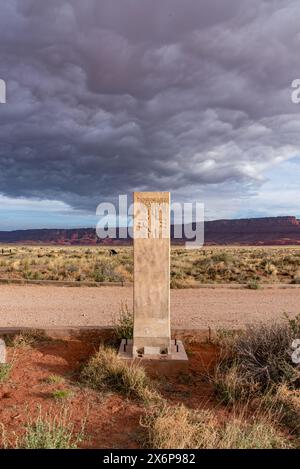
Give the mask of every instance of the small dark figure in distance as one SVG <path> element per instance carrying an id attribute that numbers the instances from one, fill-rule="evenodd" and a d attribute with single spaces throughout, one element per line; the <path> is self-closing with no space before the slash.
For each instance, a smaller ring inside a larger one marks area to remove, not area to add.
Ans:
<path id="1" fill-rule="evenodd" d="M 112 249 L 109 250 L 109 255 L 112 256 L 114 256 L 118 254 L 118 252 L 116 250 Z"/>

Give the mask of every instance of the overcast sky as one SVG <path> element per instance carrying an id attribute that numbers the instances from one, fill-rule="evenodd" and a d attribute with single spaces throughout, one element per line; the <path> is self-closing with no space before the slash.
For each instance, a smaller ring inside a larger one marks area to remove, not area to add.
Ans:
<path id="1" fill-rule="evenodd" d="M 300 0 L 71 0 L 53 0 L 49 2 L 38 0 L 0 0 L 0 77 L 7 82 L 7 104 L 0 104 L 0 229 L 94 225 L 96 205 L 104 200 L 114 201 L 118 194 L 130 194 L 135 190 L 170 190 L 175 201 L 200 201 L 205 203 L 206 217 L 210 219 L 293 214 L 300 217 L 299 199 L 300 161 L 300 105 L 291 103 L 291 82 L 300 76 Z"/>

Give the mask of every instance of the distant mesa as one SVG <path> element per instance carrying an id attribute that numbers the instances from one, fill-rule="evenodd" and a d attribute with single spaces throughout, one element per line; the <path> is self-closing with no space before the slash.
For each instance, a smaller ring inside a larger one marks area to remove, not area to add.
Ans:
<path id="1" fill-rule="evenodd" d="M 300 220 L 292 216 L 283 216 L 281 217 L 251 218 L 247 219 L 223 220 L 209 221 L 205 222 L 205 245 L 300 245 Z M 117 238 L 101 240 L 97 237 L 96 232 L 94 228 L 80 228 L 78 229 L 39 229 L 8 231 L 0 231 L 0 243 L 15 244 L 35 244 L 58 245 L 82 245 L 86 246 L 93 245 L 128 245 L 133 242 L 129 239 L 119 239 L 117 230 Z M 174 240 L 174 225 L 171 228 L 171 236 L 173 244 L 181 245 L 185 242 L 184 238 Z"/>
<path id="2" fill-rule="evenodd" d="M 205 238 L 206 244 L 213 244 L 222 245 L 230 244 L 253 245 L 295 245 L 300 244 L 300 220 L 292 216 L 285 216 L 281 217 L 275 217 L 257 218 L 230 220 L 221 220 L 205 222 Z"/>

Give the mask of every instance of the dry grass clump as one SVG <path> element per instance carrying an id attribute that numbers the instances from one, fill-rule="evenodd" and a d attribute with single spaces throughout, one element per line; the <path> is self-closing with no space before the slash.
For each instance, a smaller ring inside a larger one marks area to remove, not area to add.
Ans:
<path id="1" fill-rule="evenodd" d="M 136 363 L 128 364 L 118 358 L 116 351 L 114 349 L 101 346 L 99 350 L 88 362 L 81 371 L 81 381 L 92 388 L 103 390 L 115 391 L 129 397 L 135 398 L 144 402 L 159 400 L 160 396 L 153 388 L 150 381 L 143 368 Z"/>
<path id="2" fill-rule="evenodd" d="M 65 382 L 65 378 L 62 376 L 55 374 L 50 374 L 45 380 L 46 383 L 51 384 L 58 384 L 63 383 Z"/>
<path id="3" fill-rule="evenodd" d="M 211 429 L 208 425 L 208 421 L 212 424 L 211 416 L 209 412 L 191 412 L 184 405 L 170 407 L 164 403 L 160 408 L 150 412 L 141 418 L 141 424 L 147 431 L 144 443 L 146 447 L 158 449 L 192 449 L 199 448 L 201 443 L 205 448 L 208 442 L 212 443 L 213 437 Z"/>
<path id="4" fill-rule="evenodd" d="M 216 392 L 219 398 L 226 403 L 232 403 L 242 399 L 250 398 L 266 392 L 275 386 L 285 383 L 290 387 L 298 387 L 300 383 L 300 373 L 296 366 L 292 363 L 290 349 L 294 334 L 289 323 L 278 324 L 249 326 L 246 331 L 235 338 L 230 340 L 229 344 L 220 355 L 213 378 L 212 377 Z"/>
<path id="5" fill-rule="evenodd" d="M 288 439 L 285 438 L 273 425 L 270 421 L 258 418 L 252 423 L 240 420 L 234 420 L 226 424 L 221 434 L 220 445 L 216 448 L 223 449 L 286 449 L 292 446 Z"/>
<path id="6" fill-rule="evenodd" d="M 127 339 L 133 339 L 133 328 L 134 324 L 133 317 L 133 313 L 128 307 L 127 303 L 122 303 L 118 314 L 113 320 L 114 331 L 115 335 L 118 340 Z"/>
<path id="7" fill-rule="evenodd" d="M 214 374 L 212 378 L 216 395 L 224 404 L 234 404 L 240 401 L 246 401 L 251 396 L 255 396 L 259 391 L 260 387 L 251 376 L 245 376 L 237 364 L 234 363 L 227 369 L 223 367 L 223 362 L 222 362 L 216 366 Z"/>
<path id="8" fill-rule="evenodd" d="M 298 446 L 300 446 L 300 440 L 299 442 L 300 434 L 300 390 L 290 390 L 286 384 L 282 384 L 275 389 L 274 392 L 271 392 L 264 396 L 262 403 L 266 408 L 276 412 L 281 423 L 286 426 L 289 430 L 291 434 L 295 435 L 298 439 Z"/>
<path id="9" fill-rule="evenodd" d="M 220 423 L 217 418 L 216 414 L 208 410 L 194 411 L 187 409 L 184 405 L 174 406 L 163 405 L 163 406 L 147 414 L 141 420 L 141 426 L 146 429 L 146 434 L 144 445 L 149 448 L 162 449 L 235 449 L 285 448 L 289 447 L 289 443 L 271 423 L 269 419 L 265 416 L 261 416 L 252 420 L 251 422 L 247 421 L 242 417 L 232 419 L 225 423 Z"/>
<path id="10" fill-rule="evenodd" d="M 32 329 L 33 330 L 24 330 L 17 334 L 13 335 L 6 335 L 5 340 L 6 344 L 11 347 L 18 348 L 33 346 L 36 344 L 43 342 L 51 341 L 51 338 L 48 337 L 44 331 Z"/>

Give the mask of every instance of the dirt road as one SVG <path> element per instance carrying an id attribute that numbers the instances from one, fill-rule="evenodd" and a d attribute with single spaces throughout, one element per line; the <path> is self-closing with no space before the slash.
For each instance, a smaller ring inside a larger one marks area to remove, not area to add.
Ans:
<path id="1" fill-rule="evenodd" d="M 132 287 L 102 287 L 94 288 L 82 287 L 78 288 L 49 286 L 32 286 L 0 285 L 0 327 L 35 327 L 68 326 L 104 326 L 112 323 L 112 316 L 118 312 L 121 302 L 127 302 L 128 306 L 132 308 Z M 212 327 L 239 327 L 251 323 L 281 319 L 284 312 L 292 314 L 300 313 L 300 288 L 291 288 L 281 289 L 277 288 L 256 290 L 221 288 L 171 290 L 171 326 L 189 329 Z"/>

